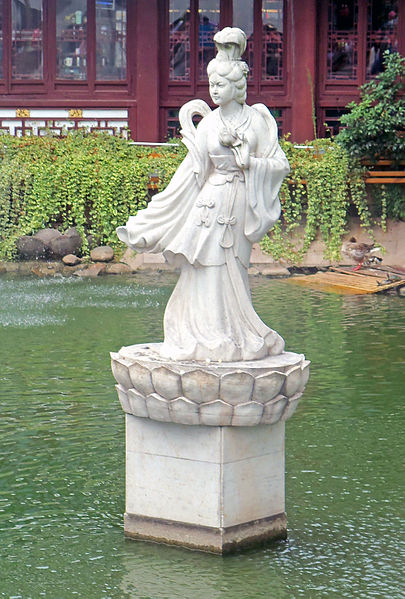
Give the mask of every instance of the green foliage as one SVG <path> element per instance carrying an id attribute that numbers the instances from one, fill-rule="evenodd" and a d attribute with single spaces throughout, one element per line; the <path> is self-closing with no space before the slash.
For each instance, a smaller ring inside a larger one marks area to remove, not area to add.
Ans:
<path id="1" fill-rule="evenodd" d="M 280 141 L 290 163 L 291 169 L 290 176 L 285 179 L 281 188 L 280 197 L 282 208 L 281 218 L 270 232 L 261 242 L 262 249 L 277 259 L 284 258 L 294 263 L 300 263 L 320 229 L 325 246 L 325 258 L 338 261 L 343 236 L 346 230 L 348 211 L 351 204 L 355 205 L 363 226 L 371 232 L 371 217 L 367 202 L 364 179 L 364 168 L 351 161 L 348 152 L 340 145 L 334 144 L 330 139 L 310 141 L 306 148 L 297 148 L 287 140 Z M 300 241 L 299 246 L 293 236 L 298 227 L 303 227 L 299 235 Z"/>
<path id="2" fill-rule="evenodd" d="M 12 258 L 15 252 L 15 243 L 19 236 L 32 234 L 45 227 L 53 226 L 62 231 L 72 226 L 77 227 L 84 239 L 83 254 L 88 252 L 86 235 L 91 234 L 97 244 L 111 244 L 115 249 L 122 248 L 114 229 L 146 206 L 151 194 L 149 187 L 152 178 L 156 183 L 156 191 L 163 189 L 168 183 L 186 153 L 184 145 L 154 148 L 130 145 L 128 141 L 105 134 L 85 134 L 77 131 L 59 139 L 51 136 L 17 138 L 3 135 L 0 150 L 0 257 Z M 308 149 L 299 149 L 287 140 L 280 141 L 293 169 L 281 187 L 282 217 L 262 243 L 262 248 L 277 259 L 282 257 L 299 264 L 319 230 L 326 244 L 326 257 L 338 260 L 342 237 L 345 232 L 349 206 L 354 204 L 365 228 L 371 230 L 371 219 L 364 182 L 365 167 L 352 160 L 344 147 L 329 140 L 314 140 Z M 391 202 L 391 185 L 387 190 L 375 200 L 383 225 L 387 213 L 404 217 L 398 193 Z M 291 237 L 301 227 L 298 244 Z"/>
<path id="3" fill-rule="evenodd" d="M 385 70 L 361 88 L 360 102 L 352 102 L 347 106 L 351 111 L 340 119 L 345 128 L 336 136 L 335 141 L 342 146 L 353 160 L 367 160 L 371 164 L 381 158 L 392 160 L 394 166 L 405 159 L 405 58 L 396 53 L 390 54 L 387 50 L 384 54 L 384 64 Z M 387 217 L 398 219 L 405 219 L 405 186 L 390 184 L 369 186 L 373 205 L 380 218 L 383 229 Z"/>
<path id="4" fill-rule="evenodd" d="M 1 137 L 0 156 L 0 257 L 12 258 L 15 252 L 15 241 L 22 235 L 30 235 L 45 227 L 55 227 L 62 231 L 72 226 L 77 227 L 83 238 L 83 252 L 88 251 L 86 235 L 91 234 L 97 244 L 109 244 L 116 248 L 120 244 L 114 229 L 147 205 L 150 174 L 155 172 L 158 164 L 160 189 L 166 185 L 185 153 L 182 148 L 159 148 L 159 154 L 151 148 L 132 146 L 126 140 L 106 134 L 86 134 L 82 132 L 75 132 L 61 138 L 51 136 L 17 138 L 7 135 Z"/>
<path id="5" fill-rule="evenodd" d="M 392 184 L 386 185 L 382 184 L 371 186 L 371 194 L 373 206 L 378 216 L 381 216 L 382 220 L 387 217 L 396 220 L 405 220 L 405 186 L 402 184 Z"/>
<path id="6" fill-rule="evenodd" d="M 384 64 L 385 70 L 374 79 L 361 87 L 360 101 L 348 103 L 349 113 L 341 117 L 341 122 L 345 127 L 335 138 L 337 142 L 343 146 L 352 158 L 377 160 L 381 156 L 393 160 L 405 160 L 405 97 L 404 92 L 405 70 L 405 58 L 396 53 L 390 54 L 387 50 L 384 54 Z"/>

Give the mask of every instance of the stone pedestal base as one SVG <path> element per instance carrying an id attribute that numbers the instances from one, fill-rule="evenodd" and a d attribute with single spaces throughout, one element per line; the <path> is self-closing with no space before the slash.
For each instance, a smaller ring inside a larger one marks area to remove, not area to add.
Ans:
<path id="1" fill-rule="evenodd" d="M 216 362 L 174 361 L 161 358 L 159 344 L 125 346 L 117 353 L 111 353 L 112 368 L 121 405 L 126 415 L 127 430 L 126 497 L 125 534 L 130 537 L 169 543 L 222 554 L 269 539 L 287 536 L 284 495 L 284 441 L 285 421 L 290 418 L 296 408 L 309 376 L 309 363 L 302 354 L 288 352 L 254 361 L 238 362 Z"/>
<path id="2" fill-rule="evenodd" d="M 284 436 L 285 422 L 281 420 L 274 425 L 242 426 L 235 427 L 187 425 L 158 421 L 126 414 L 127 435 L 126 448 L 126 511 L 124 525 L 125 534 L 130 537 L 178 545 L 218 553 L 224 553 L 259 543 L 271 538 L 285 538 L 286 524 L 284 490 Z"/>

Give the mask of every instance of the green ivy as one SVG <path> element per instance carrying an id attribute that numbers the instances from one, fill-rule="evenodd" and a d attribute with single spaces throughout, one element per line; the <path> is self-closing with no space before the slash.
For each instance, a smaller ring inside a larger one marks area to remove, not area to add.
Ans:
<path id="1" fill-rule="evenodd" d="M 88 134 L 76 132 L 60 138 L 50 136 L 17 138 L 3 135 L 0 147 L 0 257 L 11 259 L 15 254 L 15 241 L 22 235 L 30 235 L 45 227 L 57 227 L 61 232 L 72 226 L 77 227 L 83 238 L 82 254 L 88 253 L 87 235 L 91 235 L 95 243 L 112 245 L 116 250 L 123 249 L 115 233 L 116 228 L 147 205 L 151 195 L 150 185 L 151 177 L 157 181 L 156 192 L 167 185 L 187 151 L 182 144 L 156 148 L 132 145 L 126 140 L 104 134 Z M 364 182 L 365 167 L 352 159 L 344 147 L 329 140 L 316 140 L 306 149 L 297 148 L 287 139 L 280 142 L 289 160 L 292 171 L 281 187 L 282 217 L 261 243 L 263 250 L 270 253 L 277 259 L 283 257 L 295 263 L 302 259 L 319 230 L 325 242 L 326 257 L 338 260 L 342 237 L 345 232 L 349 207 L 355 204 L 363 226 L 370 231 L 372 222 Z M 391 205 L 389 198 L 384 196 L 376 203 L 383 222 Z M 292 236 L 300 225 L 304 231 L 297 248 Z"/>
<path id="2" fill-rule="evenodd" d="M 405 220 L 405 188 L 403 184 L 392 184 L 386 185 L 383 184 L 379 185 L 373 185 L 371 190 L 372 202 L 378 216 L 380 216 L 383 221 L 388 217 L 397 220 Z"/>
<path id="3" fill-rule="evenodd" d="M 319 139 L 308 143 L 303 147 L 296 147 L 286 139 L 280 141 L 290 163 L 292 173 L 284 180 L 280 193 L 282 212 L 280 219 L 269 233 L 261 242 L 261 248 L 277 260 L 283 258 L 297 264 L 302 260 L 319 231 L 325 244 L 325 257 L 330 260 L 339 260 L 343 234 L 346 232 L 349 208 L 352 203 L 356 206 L 362 225 L 371 233 L 371 214 L 368 206 L 364 180 L 365 168 L 351 160 L 347 151 L 329 139 Z M 300 225 L 303 229 L 298 246 L 294 238 L 294 231 Z"/>
<path id="4" fill-rule="evenodd" d="M 159 171 L 159 188 L 165 186 L 185 154 L 185 148 L 174 146 L 157 150 L 132 145 L 124 139 L 104 134 L 87 134 L 83 132 L 74 132 L 60 138 L 51 136 L 18 138 L 6 135 L 1 137 L 0 156 L 0 257 L 11 259 L 15 254 L 15 241 L 22 235 L 30 235 L 45 227 L 55 227 L 62 231 L 74 225 L 83 237 L 83 254 L 88 252 L 87 235 L 91 235 L 96 244 L 109 244 L 116 248 L 121 247 L 114 229 L 147 205 L 151 172 Z"/>

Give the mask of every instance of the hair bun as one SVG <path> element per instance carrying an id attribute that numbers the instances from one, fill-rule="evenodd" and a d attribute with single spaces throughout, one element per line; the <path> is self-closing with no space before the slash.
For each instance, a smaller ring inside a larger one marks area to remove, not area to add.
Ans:
<path id="1" fill-rule="evenodd" d="M 215 34 L 213 39 L 217 49 L 217 54 L 216 59 L 221 61 L 240 60 L 246 48 L 247 42 L 246 34 L 240 29 L 236 27 L 226 27 Z"/>

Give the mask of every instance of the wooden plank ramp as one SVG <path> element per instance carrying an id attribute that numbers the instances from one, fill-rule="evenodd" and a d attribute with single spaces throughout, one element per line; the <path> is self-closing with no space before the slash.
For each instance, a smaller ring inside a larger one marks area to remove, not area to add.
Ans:
<path id="1" fill-rule="evenodd" d="M 343 294 L 368 294 L 384 292 L 389 289 L 394 289 L 405 285 L 405 278 L 401 277 L 395 278 L 387 271 L 379 273 L 378 271 L 370 270 L 361 272 L 340 268 L 332 268 L 325 272 L 318 272 L 312 275 L 300 276 L 294 276 L 288 279 L 288 282 L 325 291 Z"/>

